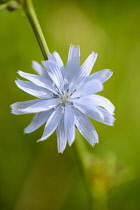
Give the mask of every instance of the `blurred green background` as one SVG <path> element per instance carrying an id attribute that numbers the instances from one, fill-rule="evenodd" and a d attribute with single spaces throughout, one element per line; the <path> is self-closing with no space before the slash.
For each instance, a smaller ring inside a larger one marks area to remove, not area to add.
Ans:
<path id="1" fill-rule="evenodd" d="M 140 0 L 112 0 L 84 0 L 59 1 L 34 0 L 34 5 L 45 36 L 51 52 L 56 51 L 60 54 L 66 64 L 68 49 L 71 44 L 80 45 L 81 49 L 81 64 L 92 51 L 99 53 L 97 61 L 92 72 L 107 68 L 111 69 L 114 73 L 113 77 L 105 83 L 105 89 L 101 94 L 111 100 L 116 105 L 116 119 L 114 128 L 92 121 L 100 137 L 100 143 L 92 147 L 80 136 L 81 140 L 94 157 L 90 160 L 90 175 L 94 198 L 94 210 L 140 210 L 140 110 Z M 16 72 L 20 69 L 26 72 L 34 73 L 31 67 L 31 61 L 34 60 L 40 62 L 43 58 L 30 25 L 26 17 L 19 12 L 10 13 L 4 9 L 0 14 L 0 94 L 1 98 L 0 103 L 1 108 L 0 115 L 0 210 L 69 210 L 73 209 L 78 210 L 88 210 L 87 197 L 74 154 L 72 147 L 67 147 L 63 154 L 57 154 L 56 134 L 54 134 L 44 142 L 36 143 L 36 140 L 42 136 L 43 127 L 31 134 L 23 135 L 23 130 L 31 121 L 32 115 L 13 116 L 10 112 L 10 104 L 19 101 L 29 100 L 33 98 L 16 87 L 14 81 L 18 76 Z"/>

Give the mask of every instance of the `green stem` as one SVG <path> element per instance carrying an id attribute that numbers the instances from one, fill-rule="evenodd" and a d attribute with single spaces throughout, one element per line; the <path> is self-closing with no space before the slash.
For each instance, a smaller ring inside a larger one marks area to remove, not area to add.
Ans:
<path id="1" fill-rule="evenodd" d="M 50 53 L 47 45 L 42 31 L 33 7 L 32 0 L 25 0 L 24 3 L 23 7 L 24 11 L 30 22 L 36 37 L 41 50 L 45 60 L 47 60 Z M 85 189 L 87 193 L 88 198 L 89 210 L 92 210 L 93 208 L 93 199 L 92 194 L 88 180 L 87 175 L 87 173 L 86 168 L 87 170 L 86 158 L 88 155 L 86 150 L 85 152 L 85 148 L 83 144 L 82 146 L 82 142 L 77 141 L 80 139 L 76 139 L 78 140 L 74 143 L 74 150 L 76 158 L 79 168 L 83 181 Z M 80 146 L 79 144 L 80 142 Z"/>
<path id="2" fill-rule="evenodd" d="M 37 39 L 39 45 L 44 58 L 46 61 L 48 58 L 48 56 L 50 53 L 46 42 L 41 28 L 37 17 L 32 3 L 32 0 L 25 0 L 24 3 L 23 8 L 25 13 L 28 18 L 28 20 L 29 20 L 32 27 L 35 35 Z"/>
<path id="3" fill-rule="evenodd" d="M 88 201 L 89 210 L 93 210 L 93 196 L 91 190 L 89 181 L 87 175 L 87 169 L 88 167 L 86 161 L 86 157 L 87 159 L 89 155 L 87 151 L 86 149 L 85 151 L 85 146 L 81 140 L 81 138 L 79 142 L 79 138 L 76 138 L 76 140 L 73 145 L 73 147 L 76 159 L 79 169 L 79 171 L 81 175 L 83 182 L 85 190 L 86 190 Z"/>

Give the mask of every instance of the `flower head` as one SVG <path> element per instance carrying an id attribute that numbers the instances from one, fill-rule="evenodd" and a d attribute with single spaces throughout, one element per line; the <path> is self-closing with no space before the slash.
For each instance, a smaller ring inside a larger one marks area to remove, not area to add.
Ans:
<path id="1" fill-rule="evenodd" d="M 57 51 L 49 55 L 49 60 L 42 62 L 43 66 L 42 66 L 33 60 L 32 67 L 38 74 L 38 75 L 26 73 L 18 70 L 18 75 L 30 81 L 16 80 L 17 86 L 24 91 L 38 98 L 33 100 L 15 103 L 11 105 L 13 114 L 19 115 L 21 114 L 36 113 L 30 125 L 24 129 L 25 133 L 31 133 L 37 129 L 45 123 L 46 123 L 43 135 L 38 141 L 42 141 L 46 139 L 56 130 L 58 147 L 58 152 L 63 152 L 67 143 L 71 145 L 75 139 L 75 125 L 87 141 L 92 145 L 98 142 L 98 134 L 89 120 L 88 117 L 105 124 L 112 126 L 114 122 L 113 111 L 114 113 L 114 105 L 107 99 L 95 93 L 97 93 L 103 90 L 103 83 L 111 77 L 112 73 L 109 69 L 104 69 L 89 76 L 97 57 L 97 54 L 93 52 L 89 55 L 85 62 L 80 66 L 80 47 L 71 45 L 69 50 L 67 63 L 65 67 Z"/>

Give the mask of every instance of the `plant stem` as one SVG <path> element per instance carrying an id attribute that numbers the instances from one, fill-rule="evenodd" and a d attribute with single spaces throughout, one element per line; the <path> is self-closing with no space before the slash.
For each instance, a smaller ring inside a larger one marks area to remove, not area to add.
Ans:
<path id="1" fill-rule="evenodd" d="M 32 0 L 25 0 L 24 3 L 23 8 L 26 15 L 31 25 L 38 42 L 39 45 L 44 58 L 46 61 L 48 58 L 48 56 L 50 53 L 46 42 L 41 28 L 37 17 L 32 3 Z"/>
<path id="2" fill-rule="evenodd" d="M 24 3 L 23 7 L 24 11 L 30 22 L 36 37 L 42 53 L 45 60 L 47 60 L 50 53 L 46 42 L 41 28 L 32 3 L 32 0 L 25 0 Z M 89 184 L 86 171 L 87 167 L 86 160 L 87 155 L 88 157 L 87 151 L 85 151 L 85 148 L 83 144 L 82 146 L 82 142 L 77 141 L 80 139 L 77 139 L 73 146 L 76 158 L 83 181 L 85 189 L 87 193 L 88 198 L 89 210 L 93 210 L 93 199 L 91 190 Z"/>
<path id="3" fill-rule="evenodd" d="M 79 169 L 83 182 L 85 190 L 86 190 L 88 201 L 89 210 L 93 210 L 93 198 L 92 193 L 90 188 L 90 184 L 87 176 L 87 169 L 86 158 L 87 158 L 89 154 L 88 153 L 85 149 L 85 147 L 82 143 L 84 142 L 80 141 L 79 142 L 79 138 L 76 138 L 76 140 L 73 145 L 73 147 L 76 159 Z"/>

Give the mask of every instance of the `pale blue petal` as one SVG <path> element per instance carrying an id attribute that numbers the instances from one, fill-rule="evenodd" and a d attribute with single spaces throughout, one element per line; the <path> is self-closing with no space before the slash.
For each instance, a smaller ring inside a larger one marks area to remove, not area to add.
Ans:
<path id="1" fill-rule="evenodd" d="M 109 112 L 104 109 L 100 107 L 95 107 L 94 104 L 92 108 L 91 104 L 86 104 L 86 101 L 84 106 L 84 104 L 76 103 L 75 102 L 75 107 L 76 107 L 83 113 L 89 117 L 95 120 L 107 125 L 112 126 L 114 125 L 114 121 L 115 119 Z"/>
<path id="2" fill-rule="evenodd" d="M 28 80 L 29 80 L 38 86 L 45 88 L 47 88 L 49 90 L 54 91 L 52 92 L 57 93 L 55 87 L 54 88 L 51 81 L 50 83 L 50 80 L 44 77 L 37 75 L 27 73 L 20 71 L 18 71 L 18 74 L 22 77 Z"/>
<path id="3" fill-rule="evenodd" d="M 92 146 L 96 143 L 98 143 L 98 135 L 96 131 L 91 123 L 87 117 L 81 112 L 77 109 L 75 111 L 75 123 L 77 127 L 80 132 L 84 137 Z"/>
<path id="4" fill-rule="evenodd" d="M 43 112 L 37 113 L 32 120 L 29 126 L 24 129 L 24 133 L 30 133 L 36 130 L 40 127 L 45 123 L 46 123 L 50 116 L 54 110 L 55 109 L 53 109 Z"/>
<path id="5" fill-rule="evenodd" d="M 44 69 L 43 68 L 38 62 L 34 61 L 32 61 L 32 67 L 38 74 L 42 76 L 43 74 Z"/>
<path id="6" fill-rule="evenodd" d="M 113 72 L 112 73 L 109 69 L 105 69 L 94 73 L 88 77 L 88 81 L 96 79 L 98 79 L 103 83 L 106 81 L 112 76 Z"/>
<path id="7" fill-rule="evenodd" d="M 65 130 L 67 136 L 68 144 L 71 146 L 75 138 L 75 131 L 74 116 L 74 112 L 70 106 L 66 105 L 65 110 L 64 116 Z"/>
<path id="8" fill-rule="evenodd" d="M 61 119 L 62 114 L 63 110 L 60 106 L 52 113 L 52 114 L 48 120 L 48 122 L 46 124 L 43 135 L 38 141 L 42 141 L 48 138 L 54 131 L 58 125 Z"/>
<path id="9" fill-rule="evenodd" d="M 18 115 L 25 114 L 29 114 L 26 112 L 24 112 L 24 108 L 25 109 L 30 106 L 35 104 L 41 101 L 40 99 L 34 99 L 36 100 L 32 100 L 21 102 L 17 102 L 11 105 L 12 111 L 13 114 Z"/>
<path id="10" fill-rule="evenodd" d="M 109 69 L 105 69 L 103 70 L 102 70 L 92 74 L 92 75 L 85 77 L 84 77 L 79 81 L 78 81 L 75 83 L 70 85 L 70 89 L 71 91 L 74 87 L 77 88 L 83 88 L 81 87 L 85 84 L 84 83 L 91 81 L 95 81 L 93 80 L 97 79 L 102 83 L 103 83 L 107 80 L 112 76 L 113 72 L 112 73 Z"/>
<path id="11" fill-rule="evenodd" d="M 97 58 L 98 54 L 94 52 L 92 52 L 88 57 L 85 62 L 84 62 L 80 68 L 80 72 L 81 71 L 79 75 L 81 77 L 82 75 L 82 77 L 86 76 L 90 76 L 88 75 L 90 74 L 95 63 Z"/>
<path id="12" fill-rule="evenodd" d="M 71 45 L 69 49 L 68 58 L 67 64 L 66 67 L 66 71 L 68 83 L 69 81 L 70 83 L 73 77 L 76 72 L 79 72 L 80 64 L 80 47 L 78 46 Z"/>
<path id="13" fill-rule="evenodd" d="M 105 124 L 106 124 L 110 126 L 114 126 L 114 123 L 115 119 L 109 112 L 104 109 L 100 107 L 98 107 L 99 111 L 102 112 L 103 116 L 104 114 L 104 121 L 100 120 L 102 121 L 98 121 Z"/>
<path id="14" fill-rule="evenodd" d="M 82 101 L 78 100 L 74 100 L 73 105 L 74 103 L 74 106 L 80 110 L 80 111 L 89 117 L 93 119 L 98 121 L 101 120 L 103 121 L 104 120 L 104 116 L 98 109 L 94 104 L 87 103 L 87 102 L 86 100 L 84 104 Z"/>
<path id="15" fill-rule="evenodd" d="M 103 86 L 101 82 L 98 80 L 93 80 L 95 81 L 89 81 L 84 83 L 82 87 L 78 87 L 74 93 L 72 94 L 72 98 L 87 96 L 101 91 L 103 90 Z"/>
<path id="16" fill-rule="evenodd" d="M 102 96 L 93 94 L 94 95 L 91 95 L 83 97 L 80 98 L 79 102 L 85 104 L 89 104 L 87 105 L 92 104 L 94 106 L 100 106 L 106 109 L 109 113 L 114 114 L 115 106 L 106 98 Z"/>
<path id="17" fill-rule="evenodd" d="M 52 99 L 41 100 L 38 102 L 32 105 L 27 107 L 28 108 L 22 109 L 19 111 L 24 111 L 24 113 L 35 113 L 39 112 L 46 111 L 57 106 L 59 103 L 59 99 L 57 98 L 50 98 Z"/>
<path id="18" fill-rule="evenodd" d="M 56 129 L 57 135 L 57 145 L 58 151 L 59 153 L 63 153 L 64 149 L 65 150 L 67 142 L 67 139 L 65 131 L 64 120 L 64 115 L 63 113 L 60 121 Z"/>
<path id="19" fill-rule="evenodd" d="M 30 94 L 36 97 L 41 98 L 50 98 L 52 96 L 52 92 L 45 88 L 43 88 L 39 86 L 36 85 L 30 81 L 26 81 L 20 80 L 19 79 L 15 81 L 16 85 L 21 89 L 29 94 Z"/>
<path id="20" fill-rule="evenodd" d="M 89 96 L 89 97 L 96 106 L 100 106 L 106 109 L 110 114 L 114 114 L 115 107 L 111 102 L 111 101 L 104 97 L 99 95 L 93 95 Z"/>
<path id="21" fill-rule="evenodd" d="M 62 90 L 64 86 L 64 82 L 61 70 L 60 69 L 55 62 L 51 61 L 44 61 L 42 62 L 45 68 L 46 68 L 49 75 L 53 81 L 60 90 Z"/>
<path id="22" fill-rule="evenodd" d="M 89 76 L 90 73 L 92 69 L 97 57 L 97 53 L 92 52 L 88 57 L 81 67 L 80 68 L 78 72 L 77 70 L 72 80 L 71 85 L 75 84 L 75 85 L 80 82 L 83 78 Z"/>
<path id="23" fill-rule="evenodd" d="M 45 69 L 37 62 L 36 61 L 32 61 L 32 68 L 41 76 L 45 77 L 49 80 L 51 81 L 51 80 L 46 70 L 47 69 Z"/>
<path id="24" fill-rule="evenodd" d="M 62 69 L 64 66 L 63 62 L 58 53 L 56 52 L 53 53 L 48 55 L 49 60 L 50 60 L 56 63 L 59 68 Z"/>
<path id="25" fill-rule="evenodd" d="M 64 77 L 65 73 L 65 68 L 63 62 L 61 58 L 57 52 L 55 52 L 53 53 L 48 55 L 48 59 L 56 63 L 59 68 L 59 70 L 60 68 L 63 76 L 64 79 L 65 75 Z"/>

